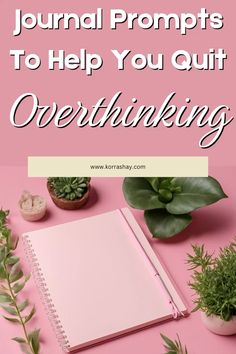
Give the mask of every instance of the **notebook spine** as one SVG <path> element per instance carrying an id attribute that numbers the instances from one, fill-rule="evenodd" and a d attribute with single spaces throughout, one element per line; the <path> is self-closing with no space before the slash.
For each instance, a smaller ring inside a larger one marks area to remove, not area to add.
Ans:
<path id="1" fill-rule="evenodd" d="M 42 270 L 40 266 L 36 255 L 33 249 L 32 244 L 28 235 L 24 235 L 23 240 L 23 244 L 27 259 L 32 271 L 33 276 L 36 284 L 39 290 L 39 294 L 47 314 L 49 320 L 54 331 L 59 344 L 64 351 L 69 352 L 69 342 L 60 320 L 57 313 L 51 298 L 50 293 L 45 280 Z"/>
<path id="2" fill-rule="evenodd" d="M 172 313 L 172 316 L 175 320 L 179 317 L 183 317 L 185 316 L 183 312 L 179 309 L 174 300 L 171 293 L 168 288 L 161 276 L 157 268 L 150 257 L 145 247 L 136 234 L 129 220 L 125 214 L 122 209 L 118 209 L 119 213 L 121 214 L 122 218 L 126 223 L 142 251 L 146 258 L 149 262 L 155 273 L 156 280 L 157 279 L 159 279 L 162 288 L 164 292 L 167 297 L 168 303 L 170 305 Z M 143 234 L 138 224 L 137 225 L 139 229 L 140 229 L 142 234 Z"/>

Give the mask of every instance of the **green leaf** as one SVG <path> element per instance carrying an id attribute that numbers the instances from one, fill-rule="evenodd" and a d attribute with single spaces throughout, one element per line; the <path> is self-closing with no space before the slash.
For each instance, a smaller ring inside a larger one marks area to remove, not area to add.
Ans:
<path id="1" fill-rule="evenodd" d="M 12 299 L 10 295 L 6 293 L 1 293 L 0 296 L 0 303 L 11 303 L 12 301 Z"/>
<path id="2" fill-rule="evenodd" d="M 160 178 L 158 177 L 146 177 L 146 179 L 151 185 L 154 191 L 158 192 L 158 191 L 160 184 Z"/>
<path id="3" fill-rule="evenodd" d="M 13 323 L 21 324 L 21 323 L 18 319 L 14 318 L 10 318 L 5 316 L 2 317 L 9 321 Z"/>
<path id="4" fill-rule="evenodd" d="M 36 312 L 35 307 L 33 307 L 28 316 L 25 317 L 24 321 L 25 323 L 29 322 L 35 313 Z"/>
<path id="5" fill-rule="evenodd" d="M 16 310 L 15 309 L 15 308 L 8 306 L 2 306 L 3 309 L 10 314 L 16 316 L 18 315 Z"/>
<path id="6" fill-rule="evenodd" d="M 31 274 L 29 272 L 29 274 L 25 276 L 25 283 L 31 278 Z"/>
<path id="7" fill-rule="evenodd" d="M 11 271 L 10 270 L 10 275 L 9 279 L 11 283 L 13 283 L 18 280 L 22 278 L 23 274 L 22 270 L 19 268 L 19 264 L 17 263 L 13 265 Z"/>
<path id="8" fill-rule="evenodd" d="M 9 289 L 4 285 L 0 282 L 0 294 L 7 292 L 7 294 Z"/>
<path id="9" fill-rule="evenodd" d="M 23 273 L 20 269 L 18 273 L 17 273 L 13 276 L 11 277 L 10 275 L 10 282 L 13 283 L 17 281 L 22 278 L 24 274 Z"/>
<path id="10" fill-rule="evenodd" d="M 19 264 L 17 263 L 15 264 L 13 264 L 10 270 L 10 276 L 13 276 L 19 272 L 20 268 Z"/>
<path id="11" fill-rule="evenodd" d="M 3 224 L 7 223 L 6 222 L 7 217 L 9 214 L 9 210 L 5 210 L 1 209 L 0 212 L 0 222 Z"/>
<path id="12" fill-rule="evenodd" d="M 197 177 L 199 178 L 191 177 L 183 177 L 179 178 L 174 178 L 173 182 L 177 186 L 181 187 L 181 192 L 175 194 L 172 201 L 165 206 L 168 212 L 172 214 L 185 214 L 203 206 L 209 205 L 218 201 L 223 198 L 227 198 L 227 197 L 220 185 L 214 178 L 210 177 Z"/>
<path id="13" fill-rule="evenodd" d="M 151 185 L 146 178 L 139 178 L 133 177 L 131 178 L 125 178 L 123 184 L 123 190 L 124 196 L 128 204 L 132 207 L 137 209 L 148 210 L 157 209 L 161 209 L 165 208 L 165 204 L 159 201 L 157 193 L 153 189 Z"/>
<path id="14" fill-rule="evenodd" d="M 25 300 L 21 303 L 17 305 L 20 312 L 24 311 L 24 310 L 29 304 L 28 300 L 27 299 Z"/>
<path id="15" fill-rule="evenodd" d="M 13 250 L 14 246 L 13 248 L 13 240 L 10 229 L 8 229 L 9 233 L 9 236 L 7 238 L 7 246 L 9 250 Z"/>
<path id="16" fill-rule="evenodd" d="M 6 279 L 6 272 L 3 265 L 1 263 L 0 265 L 0 279 Z"/>
<path id="17" fill-rule="evenodd" d="M 178 340 L 174 340 L 174 341 L 164 335 L 160 333 L 161 336 L 165 343 L 164 345 L 165 349 L 169 350 L 164 354 L 188 354 L 187 352 L 186 345 L 185 348 L 184 350 L 179 337 L 177 333 L 177 336 Z"/>
<path id="18" fill-rule="evenodd" d="M 24 338 L 20 337 L 15 337 L 11 339 L 19 343 L 26 343 L 26 340 Z"/>
<path id="19" fill-rule="evenodd" d="M 20 348 L 23 353 L 28 354 L 32 354 L 32 351 L 29 345 L 27 344 L 29 343 L 20 343 Z"/>
<path id="20" fill-rule="evenodd" d="M 36 330 L 32 332 L 29 335 L 29 339 L 34 352 L 34 354 L 38 354 L 39 352 L 40 345 L 39 342 L 39 334 L 40 330 Z"/>
<path id="21" fill-rule="evenodd" d="M 1 262 L 5 259 L 7 252 L 7 248 L 5 246 L 1 246 L 0 249 L 0 262 Z"/>
<path id="22" fill-rule="evenodd" d="M 15 256 L 12 256 L 8 258 L 7 257 L 6 264 L 11 265 L 13 265 L 19 262 L 19 257 Z"/>
<path id="23" fill-rule="evenodd" d="M 176 215 L 170 214 L 165 210 L 146 210 L 144 214 L 146 223 L 150 231 L 154 237 L 161 238 L 169 238 L 177 234 L 182 231 L 191 223 L 192 219 L 191 215 L 187 214 L 181 215 Z"/>
<path id="24" fill-rule="evenodd" d="M 175 347 L 176 347 L 174 342 L 169 338 L 161 333 L 160 334 L 160 335 L 164 341 L 167 345 L 169 349 L 173 349 L 174 351 Z"/>
<path id="25" fill-rule="evenodd" d="M 21 283 L 15 283 L 12 288 L 12 289 L 16 295 L 18 293 L 24 288 L 25 285 L 25 282 Z"/>

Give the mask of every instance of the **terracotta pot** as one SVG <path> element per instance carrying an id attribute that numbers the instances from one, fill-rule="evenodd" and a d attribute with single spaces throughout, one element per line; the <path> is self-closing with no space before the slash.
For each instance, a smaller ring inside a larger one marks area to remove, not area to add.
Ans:
<path id="1" fill-rule="evenodd" d="M 51 187 L 50 186 L 50 185 L 47 181 L 47 187 L 52 200 L 56 206 L 57 206 L 62 209 L 69 210 L 73 210 L 81 208 L 87 201 L 89 197 L 91 186 L 90 188 L 90 184 L 88 184 L 88 188 L 86 192 L 81 198 L 73 200 L 68 200 L 64 198 L 58 198 Z"/>
<path id="2" fill-rule="evenodd" d="M 219 316 L 213 315 L 208 316 L 203 312 L 202 311 L 201 316 L 202 320 L 207 329 L 216 334 L 221 335 L 232 335 L 236 334 L 236 316 L 232 316 L 234 317 L 229 321 L 226 321 L 222 320 Z"/>

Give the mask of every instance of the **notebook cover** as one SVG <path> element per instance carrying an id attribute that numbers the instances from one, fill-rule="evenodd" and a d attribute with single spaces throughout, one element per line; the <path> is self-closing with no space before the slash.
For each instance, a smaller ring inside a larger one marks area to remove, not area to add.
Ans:
<path id="1" fill-rule="evenodd" d="M 83 348 L 94 344 L 158 322 L 187 312 L 185 306 L 149 244 L 141 229 L 128 209 L 124 208 L 99 215 L 27 233 L 23 237 L 28 258 L 32 266 L 32 270 L 50 319 L 62 347 L 66 351 L 70 351 Z"/>

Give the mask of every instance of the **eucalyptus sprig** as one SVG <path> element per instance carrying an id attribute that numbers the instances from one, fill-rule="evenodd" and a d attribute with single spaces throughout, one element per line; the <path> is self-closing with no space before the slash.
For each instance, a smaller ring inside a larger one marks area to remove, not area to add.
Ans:
<path id="1" fill-rule="evenodd" d="M 164 346 L 167 351 L 165 354 L 188 354 L 186 346 L 184 348 L 183 346 L 177 333 L 177 340 L 172 340 L 166 336 L 162 334 L 160 334 L 165 343 Z"/>
<path id="2" fill-rule="evenodd" d="M 21 325 L 23 330 L 23 337 L 16 337 L 11 339 L 19 343 L 22 351 L 27 354 L 38 354 L 40 346 L 39 339 L 39 330 L 35 330 L 29 333 L 28 334 L 26 324 L 31 320 L 35 313 L 35 307 L 31 308 L 31 310 L 27 311 L 30 302 L 27 299 L 19 301 L 18 296 L 28 281 L 30 276 L 24 274 L 21 268 L 19 257 L 15 256 L 14 252 L 16 249 L 18 241 L 14 242 L 11 230 L 7 227 L 7 216 L 9 215 L 9 211 L 0 210 L 0 305 L 7 315 L 2 316 L 9 322 Z"/>

